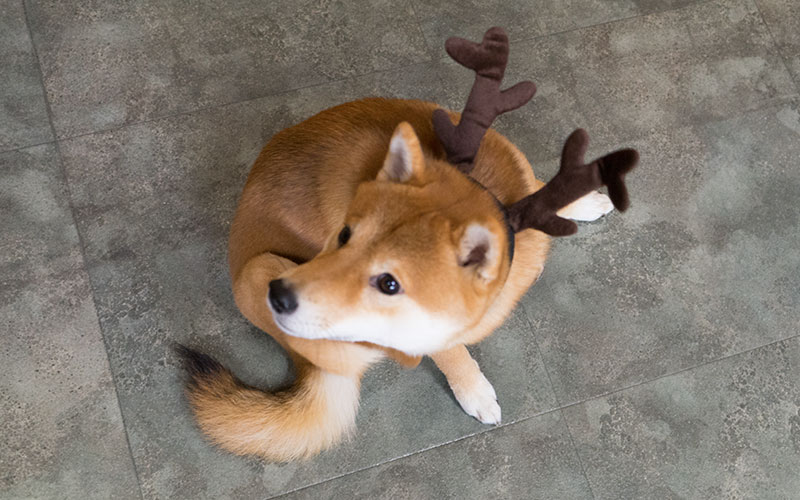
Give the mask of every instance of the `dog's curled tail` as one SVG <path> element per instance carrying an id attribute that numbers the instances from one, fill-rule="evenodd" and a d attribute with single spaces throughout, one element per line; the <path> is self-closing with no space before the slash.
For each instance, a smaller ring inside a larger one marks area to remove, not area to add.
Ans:
<path id="1" fill-rule="evenodd" d="M 209 439 L 227 451 L 241 455 L 253 455 L 272 461 L 287 461 L 310 457 L 335 444 L 353 429 L 359 401 L 360 379 L 326 372 L 310 364 L 297 366 L 297 379 L 290 388 L 281 392 L 270 393 L 245 385 L 226 368 L 209 356 L 180 345 L 175 347 L 190 377 L 186 386 L 186 392 L 199 426 Z"/>

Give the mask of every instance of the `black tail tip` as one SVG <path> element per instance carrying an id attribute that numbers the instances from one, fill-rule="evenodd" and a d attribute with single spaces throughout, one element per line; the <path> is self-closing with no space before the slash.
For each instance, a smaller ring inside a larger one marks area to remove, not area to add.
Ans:
<path id="1" fill-rule="evenodd" d="M 210 356 L 199 352 L 180 344 L 174 344 L 174 350 L 182 362 L 184 368 L 192 378 L 204 377 L 224 371 L 224 367 Z"/>

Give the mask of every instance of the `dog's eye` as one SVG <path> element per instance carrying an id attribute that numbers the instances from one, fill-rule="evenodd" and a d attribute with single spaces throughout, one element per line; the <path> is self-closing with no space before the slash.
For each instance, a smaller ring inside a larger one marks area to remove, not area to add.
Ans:
<path id="1" fill-rule="evenodd" d="M 400 283 L 390 274 L 385 273 L 377 277 L 376 285 L 379 290 L 383 293 L 387 295 L 393 295 L 398 293 L 401 289 Z"/>
<path id="2" fill-rule="evenodd" d="M 346 244 L 349 240 L 351 236 L 351 231 L 350 227 L 346 225 L 341 231 L 338 236 L 338 242 L 340 247 Z"/>

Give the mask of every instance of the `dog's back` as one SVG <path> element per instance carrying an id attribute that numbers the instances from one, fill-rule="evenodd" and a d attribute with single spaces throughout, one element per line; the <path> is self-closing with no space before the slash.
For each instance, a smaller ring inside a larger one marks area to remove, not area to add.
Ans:
<path id="1" fill-rule="evenodd" d="M 269 252 L 286 257 L 298 263 L 308 261 L 321 250 L 325 240 L 340 224 L 359 183 L 375 178 L 384 160 L 389 140 L 398 123 L 405 121 L 411 124 L 426 156 L 444 159 L 445 153 L 432 127 L 431 116 L 437 105 L 423 101 L 374 98 L 346 103 L 329 109 L 275 135 L 258 158 L 247 180 L 232 227 L 229 248 L 231 276 L 236 278 L 245 262 L 258 254 Z M 499 134 L 490 129 L 483 141 L 472 176 L 484 185 L 504 204 L 509 204 L 536 190 L 543 184 L 535 179 L 530 165 L 517 148 Z M 543 244 L 548 240 L 544 235 L 536 233 Z"/>

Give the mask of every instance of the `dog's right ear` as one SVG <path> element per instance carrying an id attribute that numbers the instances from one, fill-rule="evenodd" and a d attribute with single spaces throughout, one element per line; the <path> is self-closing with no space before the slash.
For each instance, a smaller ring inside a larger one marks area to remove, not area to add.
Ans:
<path id="1" fill-rule="evenodd" d="M 382 168 L 378 174 L 377 180 L 404 183 L 420 178 L 424 165 L 424 158 L 420 143 L 411 125 L 407 122 L 401 122 L 396 128 L 391 139 L 388 152 Z"/>
<path id="2" fill-rule="evenodd" d="M 474 274 L 482 283 L 488 283 L 494 280 L 499 274 L 502 261 L 502 254 L 499 241 L 492 229 L 498 230 L 497 224 L 472 222 L 456 233 L 459 242 L 458 251 L 458 265 Z"/>

